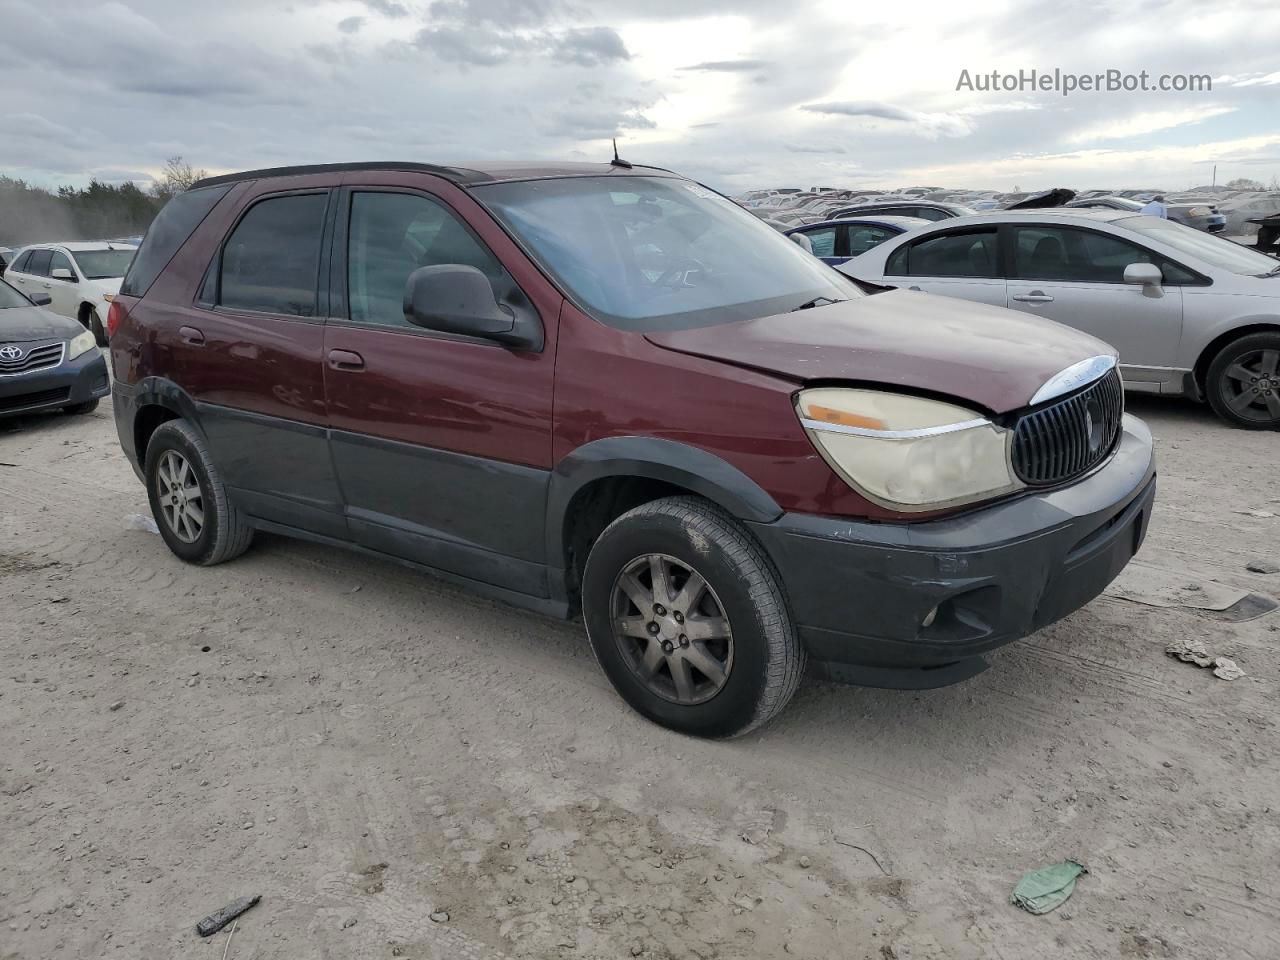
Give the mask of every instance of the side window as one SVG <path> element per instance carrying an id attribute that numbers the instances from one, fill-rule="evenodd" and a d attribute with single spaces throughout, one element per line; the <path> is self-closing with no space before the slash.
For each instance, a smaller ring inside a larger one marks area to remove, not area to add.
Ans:
<path id="1" fill-rule="evenodd" d="M 219 291 L 219 303 L 228 308 L 304 317 L 315 316 L 317 280 L 322 233 L 328 195 L 321 193 L 275 197 L 258 202 L 243 217 L 225 244 L 221 259 Z"/>
<path id="2" fill-rule="evenodd" d="M 883 227 L 870 225 L 850 225 L 848 229 L 849 233 L 849 255 L 855 257 L 869 250 L 895 234 Z"/>
<path id="3" fill-rule="evenodd" d="M 836 257 L 836 245 L 837 227 L 831 226 L 803 232 L 812 245 L 812 254 L 817 257 Z"/>
<path id="4" fill-rule="evenodd" d="M 27 263 L 27 268 L 25 272 L 30 275 L 39 276 L 48 276 L 50 263 L 52 258 L 52 251 L 46 250 L 36 250 L 31 253 L 30 258 Z"/>
<path id="5" fill-rule="evenodd" d="M 50 277 L 55 269 L 65 269 L 69 271 L 71 275 L 71 280 L 62 282 L 75 282 L 76 274 L 68 257 L 59 251 L 53 251 L 50 263 Z"/>
<path id="6" fill-rule="evenodd" d="M 910 215 L 923 219 L 935 222 L 949 218 L 946 212 L 933 208 L 925 207 L 921 207 L 915 209 Z"/>
<path id="7" fill-rule="evenodd" d="M 888 276 L 907 276 L 907 259 L 909 244 L 904 244 L 890 255 L 886 264 L 885 273 Z"/>
<path id="8" fill-rule="evenodd" d="M 1154 263 L 1166 271 L 1176 268 L 1159 257 L 1116 237 L 1091 231 L 1045 226 L 1045 227 L 1015 227 L 1014 275 L 1019 279 L 1107 283 L 1122 283 L 1125 268 L 1131 263 Z M 1185 271 L 1178 271 L 1181 276 L 1186 276 Z"/>
<path id="9" fill-rule="evenodd" d="M 27 267 L 31 259 L 32 251 L 26 251 L 8 268 L 15 272 L 23 273 L 27 273 Z"/>
<path id="10" fill-rule="evenodd" d="M 377 192 L 357 192 L 352 195 L 348 247 L 348 300 L 351 320 L 362 323 L 408 326 L 403 307 L 407 277 L 420 267 L 444 264 L 462 264 L 476 267 L 489 278 L 499 299 L 509 294 L 515 284 L 491 252 L 487 250 L 454 213 L 440 203 L 418 195 Z"/>
<path id="11" fill-rule="evenodd" d="M 925 238 L 912 245 L 909 260 L 909 275 L 925 277 L 997 277 L 997 253 L 996 230 L 990 229 L 937 235 Z"/>

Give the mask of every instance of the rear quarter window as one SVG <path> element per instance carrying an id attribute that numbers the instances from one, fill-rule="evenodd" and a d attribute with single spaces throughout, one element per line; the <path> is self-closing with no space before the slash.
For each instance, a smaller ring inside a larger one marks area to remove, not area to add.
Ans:
<path id="1" fill-rule="evenodd" d="M 143 296 L 176 253 L 210 212 L 231 188 L 229 184 L 190 190 L 171 199 L 153 221 L 122 283 L 121 290 L 122 295 L 138 297 Z"/>

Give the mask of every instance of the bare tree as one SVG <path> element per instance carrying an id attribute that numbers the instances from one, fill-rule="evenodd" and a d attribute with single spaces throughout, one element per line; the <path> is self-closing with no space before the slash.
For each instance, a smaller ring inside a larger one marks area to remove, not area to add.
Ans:
<path id="1" fill-rule="evenodd" d="M 1261 191 L 1265 189 L 1264 185 L 1258 181 L 1246 178 L 1237 178 L 1227 183 L 1226 188 L 1231 190 L 1252 191 Z"/>
<path id="2" fill-rule="evenodd" d="M 152 192 L 161 202 L 167 202 L 171 197 L 188 189 L 197 181 L 206 177 L 208 171 L 195 169 L 179 155 L 167 159 L 161 177 L 153 183 Z"/>

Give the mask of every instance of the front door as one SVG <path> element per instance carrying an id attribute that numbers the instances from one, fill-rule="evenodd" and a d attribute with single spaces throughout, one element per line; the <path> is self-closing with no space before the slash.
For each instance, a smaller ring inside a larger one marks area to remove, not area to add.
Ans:
<path id="1" fill-rule="evenodd" d="M 80 300 L 77 279 L 77 273 L 70 259 L 65 253 L 56 250 L 52 252 L 49 270 L 50 274 L 48 288 L 52 301 L 49 308 L 62 316 L 77 319 Z M 55 271 L 69 271 L 70 278 L 54 276 Z"/>
<path id="2" fill-rule="evenodd" d="M 403 175 L 422 189 L 378 185 L 376 176 L 351 174 L 340 194 L 331 282 L 333 308 L 325 332 L 325 383 L 331 424 L 331 449 L 343 492 L 351 537 L 369 547 L 481 582 L 535 596 L 545 596 L 545 500 L 551 464 L 552 388 L 559 300 L 546 296 L 551 286 L 531 276 L 518 282 L 491 251 L 501 245 L 503 261 L 522 256 L 470 198 L 429 177 Z M 403 308 L 406 281 L 415 268 L 439 264 L 465 264 L 479 268 L 491 281 L 499 301 L 540 314 L 546 341 L 541 352 L 517 351 L 490 341 L 433 332 L 408 323 Z M 460 206 L 471 211 L 472 224 L 459 213 Z"/>
<path id="3" fill-rule="evenodd" d="M 1176 359 L 1183 321 L 1183 301 L 1177 266 L 1118 237 L 1097 231 L 1052 225 L 1012 225 L 1012 270 L 1008 284 L 1008 306 L 1025 313 L 1046 318 L 1080 329 L 1116 347 L 1127 379 L 1133 381 L 1137 369 L 1170 368 Z M 1137 262 L 1158 264 L 1165 274 L 1166 283 L 1156 290 L 1123 282 L 1125 267 Z"/>

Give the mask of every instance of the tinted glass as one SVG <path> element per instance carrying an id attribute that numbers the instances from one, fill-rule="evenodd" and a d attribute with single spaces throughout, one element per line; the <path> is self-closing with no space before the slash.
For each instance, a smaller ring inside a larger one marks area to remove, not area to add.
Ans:
<path id="1" fill-rule="evenodd" d="M 906 210 L 905 215 L 917 217 L 934 222 L 950 218 L 950 216 L 947 212 L 929 207 L 914 208 L 914 212 Z"/>
<path id="2" fill-rule="evenodd" d="M 855 226 L 851 224 L 848 228 L 849 234 L 849 256 L 857 256 L 871 249 L 890 237 L 896 235 L 893 231 L 880 226 L 867 225 Z"/>
<path id="3" fill-rule="evenodd" d="M 1123 283 L 1125 268 L 1132 263 L 1152 263 L 1164 268 L 1164 259 L 1110 235 L 1069 228 L 1045 227 L 1015 227 L 1014 276 L 1023 279 L 1108 283 Z"/>
<path id="4" fill-rule="evenodd" d="M 1145 216 L 1120 221 L 1123 226 L 1139 234 L 1169 245 L 1180 252 L 1201 260 L 1207 265 L 1242 275 L 1264 275 L 1276 272 L 1277 264 L 1273 258 L 1223 238 L 1169 221 Z"/>
<path id="5" fill-rule="evenodd" d="M 907 263 L 908 245 L 903 245 L 891 254 L 886 262 L 885 275 L 903 276 L 907 276 Z"/>
<path id="6" fill-rule="evenodd" d="M 833 227 L 826 227 L 803 232 L 811 243 L 813 255 L 819 257 L 832 257 L 836 256 L 835 250 L 837 229 Z"/>
<path id="7" fill-rule="evenodd" d="M 476 267 L 489 277 L 499 299 L 506 295 L 514 284 L 499 263 L 452 212 L 439 203 L 417 195 L 365 192 L 352 195 L 349 235 L 348 288 L 350 318 L 356 322 L 409 325 L 402 310 L 407 277 L 419 267 L 446 264 L 462 264 Z"/>
<path id="8" fill-rule="evenodd" d="M 64 254 L 58 251 L 53 251 L 50 263 L 50 276 L 55 269 L 64 269 L 68 271 L 72 274 L 72 283 L 75 279 L 76 275 L 69 258 Z"/>
<path id="9" fill-rule="evenodd" d="M 137 251 L 130 249 L 110 250 L 75 252 L 74 257 L 83 275 L 90 280 L 124 277 Z"/>
<path id="10" fill-rule="evenodd" d="M 138 297 L 143 296 L 163 269 L 222 197 L 229 191 L 230 184 L 187 191 L 172 198 L 160 212 L 150 226 L 125 275 L 121 288 L 121 294 Z"/>
<path id="11" fill-rule="evenodd" d="M 997 252 L 996 233 L 994 229 L 987 231 L 973 231 L 957 234 L 946 234 L 927 238 L 911 245 L 908 261 L 909 275 L 927 277 L 997 277 Z"/>
<path id="12" fill-rule="evenodd" d="M 27 307 L 32 306 L 29 300 L 6 282 L 0 279 L 0 309 Z M 3 326 L 0 326 L 0 340 L 4 340 L 5 334 Z"/>
<path id="13" fill-rule="evenodd" d="M 225 307 L 284 315 L 308 317 L 315 316 L 319 258 L 328 194 L 308 194 L 272 198 L 258 202 L 246 214 L 230 236 L 222 252 L 219 303 Z"/>
<path id="14" fill-rule="evenodd" d="M 47 276 L 52 257 L 52 251 L 46 250 L 36 250 L 32 252 L 25 271 L 28 274 L 36 276 Z"/>
<path id="15" fill-rule="evenodd" d="M 862 296 L 856 286 L 747 211 L 698 184 L 676 178 L 609 175 L 476 185 L 471 189 L 575 299 L 603 321 L 630 330 L 670 330 L 749 319 L 786 312 L 819 297 L 844 300 Z"/>
<path id="16" fill-rule="evenodd" d="M 22 254 L 12 265 L 10 268 L 16 272 L 25 272 L 26 265 L 29 263 L 31 256 L 31 252 L 27 251 Z"/>

